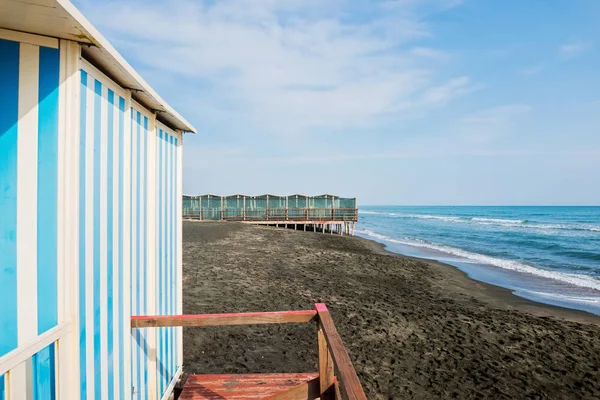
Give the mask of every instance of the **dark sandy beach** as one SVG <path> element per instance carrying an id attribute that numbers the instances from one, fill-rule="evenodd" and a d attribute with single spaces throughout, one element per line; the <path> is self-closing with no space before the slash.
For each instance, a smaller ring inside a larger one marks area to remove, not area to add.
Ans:
<path id="1" fill-rule="evenodd" d="M 543 305 L 519 298 L 504 289 L 471 280 L 455 268 L 438 263 L 398 256 L 386 252 L 376 243 L 361 239 L 229 223 L 183 222 L 183 310 L 185 314 L 312 309 L 315 302 L 327 303 L 369 399 L 434 398 L 522 398 L 543 399 L 600 398 L 600 318 L 589 314 Z M 269 326 L 184 328 L 184 364 L 186 373 L 305 372 L 317 370 L 316 332 L 312 323 Z"/>

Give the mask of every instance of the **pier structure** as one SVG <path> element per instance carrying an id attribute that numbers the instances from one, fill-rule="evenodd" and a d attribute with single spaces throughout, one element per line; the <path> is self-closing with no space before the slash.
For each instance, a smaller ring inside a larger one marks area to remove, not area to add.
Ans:
<path id="1" fill-rule="evenodd" d="M 261 225 L 282 227 L 290 229 L 342 235 L 354 235 L 355 224 L 358 220 L 357 198 L 346 198 L 329 194 L 310 196 L 298 194 L 282 196 L 268 194 L 257 196 L 250 196 L 239 194 L 224 196 L 206 194 L 199 196 L 183 195 L 183 218 L 205 221 L 233 221 Z"/>

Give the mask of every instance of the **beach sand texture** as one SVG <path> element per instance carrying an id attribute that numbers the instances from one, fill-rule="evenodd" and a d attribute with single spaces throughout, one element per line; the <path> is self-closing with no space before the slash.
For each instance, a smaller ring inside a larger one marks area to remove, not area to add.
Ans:
<path id="1" fill-rule="evenodd" d="M 183 222 L 183 310 L 185 314 L 312 309 L 315 302 L 325 302 L 330 310 L 369 399 L 434 398 L 520 398 L 543 399 L 600 398 L 600 318 L 589 314 L 538 304 L 514 296 L 507 290 L 471 280 L 455 268 L 438 263 L 407 258 L 388 253 L 378 244 L 362 239 L 230 223 Z M 312 372 L 317 370 L 317 333 L 313 324 L 291 324 L 287 325 L 184 328 L 184 361 L 186 373 Z"/>

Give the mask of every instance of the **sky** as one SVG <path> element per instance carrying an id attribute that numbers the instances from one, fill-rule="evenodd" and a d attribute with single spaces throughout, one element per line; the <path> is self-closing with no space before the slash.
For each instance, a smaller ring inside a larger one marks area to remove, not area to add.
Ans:
<path id="1" fill-rule="evenodd" d="M 314 194 L 329 193 L 358 198 L 359 204 L 408 205 L 600 205 L 600 0 L 241 0 L 77 0 L 75 4 L 158 93 L 198 129 L 198 135 L 186 134 L 184 141 L 184 194 Z"/>

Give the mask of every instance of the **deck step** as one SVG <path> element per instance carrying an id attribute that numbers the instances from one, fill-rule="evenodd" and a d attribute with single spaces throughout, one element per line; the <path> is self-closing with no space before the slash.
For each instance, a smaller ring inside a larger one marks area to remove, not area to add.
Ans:
<path id="1" fill-rule="evenodd" d="M 184 400 L 192 400 L 209 399 L 213 400 L 232 399 L 300 399 L 313 400 L 319 397 L 319 373 L 276 373 L 274 374 L 221 374 L 189 375 L 179 399 Z"/>

